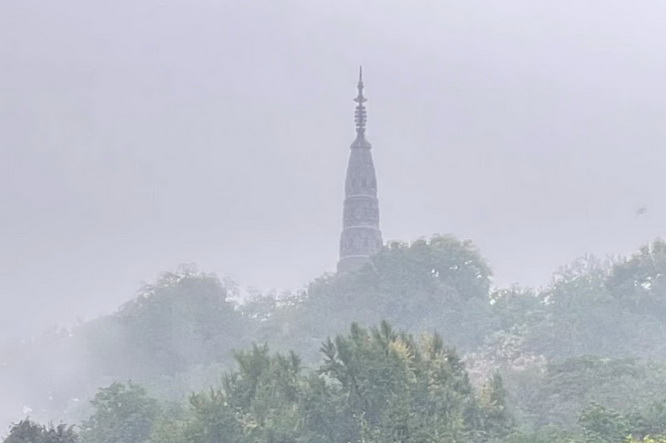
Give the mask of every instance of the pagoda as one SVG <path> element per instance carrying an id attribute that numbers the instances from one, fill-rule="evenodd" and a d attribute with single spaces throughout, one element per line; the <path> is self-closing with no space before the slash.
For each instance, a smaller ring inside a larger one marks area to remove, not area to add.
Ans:
<path id="1" fill-rule="evenodd" d="M 339 272 L 350 272 L 358 269 L 370 262 L 370 257 L 379 252 L 382 247 L 382 237 L 379 225 L 379 211 L 377 195 L 377 183 L 371 151 L 371 145 L 366 138 L 366 132 L 367 114 L 365 106 L 367 100 L 363 94 L 364 86 L 361 67 L 359 72 L 358 93 L 354 100 L 357 104 L 355 111 L 356 136 L 350 147 L 350 155 L 347 169 L 345 185 L 345 195 L 343 211 L 343 228 L 340 240 L 340 256 L 337 268 Z"/>

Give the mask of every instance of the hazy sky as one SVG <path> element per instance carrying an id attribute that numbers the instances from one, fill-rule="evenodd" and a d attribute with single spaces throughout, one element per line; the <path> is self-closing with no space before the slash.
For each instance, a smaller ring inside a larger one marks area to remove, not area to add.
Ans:
<path id="1" fill-rule="evenodd" d="M 0 0 L 0 297 L 0 334 L 109 312 L 145 282 L 186 262 L 252 287 L 296 288 L 336 266 L 345 170 L 352 130 L 357 65 L 364 64 L 369 117 L 368 130 L 378 174 L 381 222 L 385 239 L 411 240 L 434 233 L 452 233 L 475 241 L 494 267 L 497 283 L 547 284 L 551 271 L 582 254 L 630 253 L 643 243 L 664 234 L 666 223 L 666 60 L 664 56 L 666 9 L 664 0 L 477 1 L 316 0 L 178 1 Z M 635 209 L 645 206 L 648 212 L 638 217 Z"/>

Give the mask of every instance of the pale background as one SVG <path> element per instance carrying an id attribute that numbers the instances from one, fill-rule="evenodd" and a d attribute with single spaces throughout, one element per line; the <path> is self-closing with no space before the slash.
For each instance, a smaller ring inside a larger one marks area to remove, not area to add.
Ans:
<path id="1" fill-rule="evenodd" d="M 141 283 L 186 262 L 257 288 L 297 289 L 336 265 L 347 150 L 353 138 L 353 105 L 358 64 L 364 64 L 369 116 L 368 137 L 373 144 L 378 177 L 382 227 L 385 239 L 411 240 L 434 233 L 451 233 L 474 240 L 495 269 L 496 284 L 547 284 L 553 271 L 582 254 L 626 254 L 664 233 L 666 173 L 666 60 L 664 56 L 666 5 L 662 0 L 477 1 L 316 0 L 178 1 L 0 0 L 0 298 L 0 336 L 5 339 L 109 312 L 132 296 Z"/>

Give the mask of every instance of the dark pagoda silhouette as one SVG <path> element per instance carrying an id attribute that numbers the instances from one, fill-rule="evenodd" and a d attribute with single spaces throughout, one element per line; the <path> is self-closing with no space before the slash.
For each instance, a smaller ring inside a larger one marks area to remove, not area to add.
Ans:
<path id="1" fill-rule="evenodd" d="M 355 112 L 356 137 L 350 147 L 351 151 L 348 164 L 345 186 L 345 196 L 343 214 L 343 229 L 340 241 L 340 258 L 338 264 L 338 272 L 347 272 L 355 270 L 369 262 L 370 257 L 380 251 L 382 244 L 382 237 L 379 225 L 379 212 L 377 194 L 377 184 L 371 150 L 371 145 L 365 138 L 367 115 L 364 103 L 368 100 L 363 95 L 364 86 L 361 69 L 359 74 L 358 95 L 354 100 L 357 104 Z"/>

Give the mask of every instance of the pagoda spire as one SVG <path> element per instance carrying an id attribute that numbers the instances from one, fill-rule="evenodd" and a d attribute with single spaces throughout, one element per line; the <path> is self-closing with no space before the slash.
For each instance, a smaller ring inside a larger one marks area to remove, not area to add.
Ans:
<path id="1" fill-rule="evenodd" d="M 368 101 L 363 94 L 364 85 L 363 81 L 363 77 L 362 66 L 359 66 L 359 80 L 357 85 L 358 91 L 358 95 L 354 100 L 357 104 L 355 112 L 356 131 L 359 136 L 363 136 L 365 133 L 365 128 L 367 121 L 367 112 L 364 103 Z"/>
<path id="2" fill-rule="evenodd" d="M 345 185 L 345 197 L 343 207 L 343 228 L 340 239 L 340 258 L 338 264 L 338 272 L 348 272 L 356 270 L 371 262 L 371 257 L 379 252 L 382 247 L 382 237 L 379 225 L 379 208 L 377 196 L 377 184 L 371 150 L 371 144 L 366 140 L 365 135 L 367 116 L 364 104 L 367 100 L 363 93 L 364 86 L 361 67 L 359 71 L 358 94 L 354 100 L 357 104 L 355 111 L 356 137 L 350 146 L 351 150 L 347 170 Z"/>

